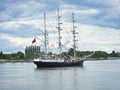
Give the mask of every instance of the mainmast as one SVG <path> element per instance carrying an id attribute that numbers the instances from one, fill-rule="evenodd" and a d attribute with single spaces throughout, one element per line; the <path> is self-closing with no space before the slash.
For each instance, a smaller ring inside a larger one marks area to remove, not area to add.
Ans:
<path id="1" fill-rule="evenodd" d="M 59 32 L 63 29 L 60 28 L 60 24 L 63 24 L 61 23 L 60 22 L 61 15 L 60 17 L 59 12 L 59 8 L 57 9 L 58 15 L 58 28 L 57 26 L 58 30 L 59 41 L 58 45 L 59 43 L 59 56 L 61 59 L 61 52 L 62 46 L 61 48 L 62 43 L 61 45 L 61 37 L 62 39 L 61 34 L 61 32 Z"/>
<path id="2" fill-rule="evenodd" d="M 74 13 L 72 13 L 72 17 L 73 27 L 72 34 L 73 32 L 73 43 L 74 53 L 73 57 L 76 57 L 76 50 L 77 46 L 76 48 L 76 43 L 74 42 L 78 41 L 76 39 L 76 33 L 77 35 L 75 28 L 77 27 L 73 24 L 75 23 L 74 17 Z"/>
<path id="3" fill-rule="evenodd" d="M 45 54 L 47 54 L 47 46 L 48 42 L 47 38 L 48 34 L 46 28 L 46 14 L 44 12 L 44 27 L 45 33 L 44 31 L 45 41 L 44 40 L 45 48 Z"/>

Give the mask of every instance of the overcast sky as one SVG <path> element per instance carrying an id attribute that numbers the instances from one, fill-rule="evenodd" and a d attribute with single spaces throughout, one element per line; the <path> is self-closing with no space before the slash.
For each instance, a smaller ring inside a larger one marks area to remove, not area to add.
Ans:
<path id="1" fill-rule="evenodd" d="M 68 49 L 72 47 L 73 42 L 72 41 L 72 37 L 71 33 L 72 29 L 72 15 L 73 11 L 75 14 L 75 18 L 76 22 L 75 25 L 77 26 L 76 31 L 76 32 L 80 33 L 75 37 L 80 41 L 77 44 L 79 50 L 85 50 L 96 51 L 100 50 L 103 51 L 112 52 L 113 50 L 118 51 L 120 51 L 120 0 L 0 0 L 0 51 L 3 51 L 3 53 L 13 53 L 18 51 L 22 51 L 24 52 L 25 47 L 28 46 L 32 45 L 32 40 L 36 37 L 43 39 L 44 25 L 43 14 L 46 13 L 46 23 L 48 34 L 49 46 L 49 50 L 56 52 L 54 48 L 58 48 L 57 26 L 57 8 L 59 7 L 60 11 L 61 19 L 62 24 L 61 27 L 63 30 L 61 30 L 62 36 L 63 51 Z M 39 45 L 43 48 L 43 42 L 37 39 L 35 44 L 33 45 Z"/>

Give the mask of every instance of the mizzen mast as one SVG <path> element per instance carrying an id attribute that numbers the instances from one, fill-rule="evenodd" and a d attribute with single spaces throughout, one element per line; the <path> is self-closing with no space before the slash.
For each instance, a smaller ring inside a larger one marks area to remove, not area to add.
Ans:
<path id="1" fill-rule="evenodd" d="M 74 15 L 74 13 L 72 13 L 72 19 L 73 25 L 72 30 L 73 28 L 72 32 L 73 36 L 73 43 L 74 53 L 73 57 L 76 57 L 76 47 L 77 49 L 76 44 L 75 42 L 77 41 L 76 38 L 76 34 L 78 34 L 75 29 L 77 27 L 73 24 L 75 24 Z"/>
<path id="2" fill-rule="evenodd" d="M 60 25 L 63 23 L 60 23 L 60 20 L 61 16 L 59 14 L 59 8 L 57 9 L 58 15 L 58 25 L 57 29 L 58 27 L 58 31 L 59 43 L 58 41 L 59 49 L 59 58 L 61 58 L 61 53 L 62 47 L 61 40 L 62 36 L 61 38 L 61 32 L 59 32 L 63 29 L 60 28 Z"/>

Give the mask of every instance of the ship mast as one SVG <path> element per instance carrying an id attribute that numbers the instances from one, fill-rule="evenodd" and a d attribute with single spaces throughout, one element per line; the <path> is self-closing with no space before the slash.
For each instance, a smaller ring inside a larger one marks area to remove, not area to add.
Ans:
<path id="1" fill-rule="evenodd" d="M 77 27 L 73 24 L 75 23 L 74 17 L 74 13 L 72 13 L 72 16 L 73 28 L 72 32 L 73 36 L 73 42 L 74 54 L 73 56 L 75 59 L 76 55 L 76 47 L 77 49 L 76 44 L 75 42 L 77 41 L 76 38 L 76 34 L 78 34 L 75 29 Z"/>
<path id="2" fill-rule="evenodd" d="M 58 41 L 59 49 L 59 56 L 61 59 L 61 54 L 62 46 L 61 48 L 62 43 L 61 45 L 61 37 L 62 39 L 61 34 L 61 32 L 59 32 L 63 29 L 60 28 L 60 24 L 63 24 L 61 23 L 60 22 L 61 15 L 60 17 L 59 12 L 59 8 L 57 9 L 58 15 L 58 28 L 57 26 L 58 30 L 59 42 Z"/>
<path id="3" fill-rule="evenodd" d="M 44 42 L 45 46 L 45 53 L 47 56 L 47 46 L 48 42 L 47 37 L 48 34 L 46 28 L 46 14 L 44 12 L 44 26 L 45 34 L 44 32 L 45 40 Z"/>

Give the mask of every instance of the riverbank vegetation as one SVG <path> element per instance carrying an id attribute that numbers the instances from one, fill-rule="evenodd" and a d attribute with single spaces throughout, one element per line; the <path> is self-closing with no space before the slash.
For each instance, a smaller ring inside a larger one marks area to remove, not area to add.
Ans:
<path id="1" fill-rule="evenodd" d="M 0 54 L 0 60 L 4 60 L 9 61 L 9 60 L 16 61 L 29 61 L 35 58 L 40 57 L 38 56 L 45 53 L 43 52 L 39 52 L 37 51 L 33 53 L 28 53 L 26 56 L 23 52 L 19 51 L 16 53 L 6 54 L 1 51 Z M 110 59 L 111 58 L 112 59 L 114 57 L 120 57 L 120 52 L 117 52 L 113 51 L 110 53 L 108 53 L 104 51 L 95 51 L 93 55 L 90 57 L 88 58 L 91 59 L 97 59 L 95 60 L 102 59 Z M 77 56 L 79 57 L 83 57 L 88 55 L 94 52 L 92 51 L 76 51 Z M 73 52 L 74 52 L 73 48 L 71 48 L 66 52 L 62 52 L 61 56 L 62 54 L 62 57 L 73 56 Z M 58 54 L 54 54 L 51 52 L 47 53 L 50 55 L 56 55 Z"/>

